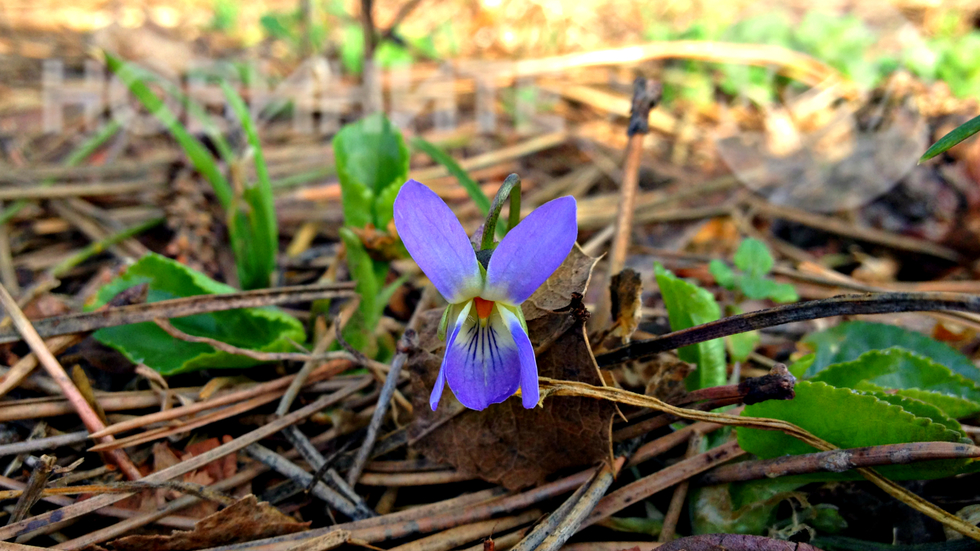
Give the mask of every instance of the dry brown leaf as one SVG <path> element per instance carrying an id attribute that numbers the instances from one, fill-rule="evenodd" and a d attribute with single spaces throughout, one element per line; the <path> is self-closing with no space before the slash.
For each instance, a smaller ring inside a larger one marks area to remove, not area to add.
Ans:
<path id="1" fill-rule="evenodd" d="M 420 331 L 420 348 L 410 359 L 416 417 L 410 429 L 410 441 L 431 460 L 452 465 L 460 472 L 516 489 L 542 482 L 549 475 L 561 469 L 593 464 L 604 459 L 611 459 L 611 425 L 615 407 L 607 402 L 578 397 L 547 397 L 544 406 L 529 410 L 523 408 L 519 396 L 481 411 L 465 410 L 448 391 L 444 393 L 438 410 L 432 413 L 427 400 L 439 369 L 445 344 L 436 337 L 441 311 L 431 311 L 424 315 Z M 587 257 L 576 248 L 556 274 L 552 278 L 565 278 L 569 281 L 548 281 L 535 306 L 523 303 L 532 344 L 540 351 L 537 359 L 539 376 L 578 381 L 602 387 L 603 382 L 586 338 L 584 324 L 587 314 L 576 294 L 584 292 L 594 260 Z M 566 311 L 559 313 L 542 310 L 543 305 Z"/>
<path id="2" fill-rule="evenodd" d="M 522 309 L 527 321 L 531 321 L 550 314 L 554 311 L 568 307 L 574 294 L 584 295 L 590 279 L 594 265 L 599 260 L 585 254 L 581 247 L 576 243 L 562 264 L 548 280 L 531 295 L 528 300 L 523 303 Z"/>
<path id="3" fill-rule="evenodd" d="M 199 521 L 191 531 L 176 531 L 168 536 L 131 536 L 118 539 L 108 544 L 110 549 L 117 551 L 186 551 L 249 541 L 299 532 L 308 529 L 309 522 L 297 522 L 266 502 L 259 503 L 254 495 L 249 495 L 224 509 Z"/>
<path id="4" fill-rule="evenodd" d="M 351 541 L 351 532 L 348 530 L 335 530 L 321 536 L 304 541 L 288 549 L 287 551 L 328 551 L 348 542 Z"/>
<path id="5" fill-rule="evenodd" d="M 641 316 L 642 300 L 641 302 L 642 284 L 640 275 L 634 270 L 628 268 L 613 276 L 610 284 L 611 310 L 614 326 L 611 336 L 619 337 L 622 345 L 628 343 L 638 326 Z"/>
<path id="6" fill-rule="evenodd" d="M 680 360 L 674 353 L 661 353 L 652 361 L 646 363 L 648 372 L 652 371 L 652 375 L 648 378 L 644 393 L 664 401 L 670 401 L 681 396 L 687 392 L 685 380 L 694 369 L 694 365 Z"/>

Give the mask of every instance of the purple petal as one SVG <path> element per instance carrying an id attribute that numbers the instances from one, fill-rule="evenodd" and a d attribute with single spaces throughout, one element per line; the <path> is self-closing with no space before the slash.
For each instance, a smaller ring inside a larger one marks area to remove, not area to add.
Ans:
<path id="1" fill-rule="evenodd" d="M 515 314 L 509 312 L 504 308 L 500 308 L 517 348 L 520 362 L 520 386 L 522 394 L 522 404 L 527 409 L 533 409 L 537 405 L 539 398 L 538 374 L 534 349 L 525 330 Z"/>
<path id="2" fill-rule="evenodd" d="M 447 348 L 446 365 L 446 375 L 449 385 L 459 402 L 470 409 L 481 410 L 494 403 L 502 402 L 514 394 L 520 383 L 521 363 L 518 350 L 509 329 L 496 310 L 490 317 L 490 322 L 483 327 L 475 316 L 468 316 L 452 346 Z"/>
<path id="3" fill-rule="evenodd" d="M 471 300 L 464 306 L 456 320 L 453 321 L 454 325 L 449 337 L 447 340 L 446 353 L 441 364 L 434 387 L 430 395 L 430 406 L 433 411 L 436 411 L 445 386 L 447 361 L 449 357 L 448 350 L 452 349 L 463 324 L 467 318 L 473 304 Z"/>
<path id="4" fill-rule="evenodd" d="M 394 220 L 397 231 L 409 253 L 444 298 L 451 303 L 459 303 L 476 296 L 482 288 L 482 277 L 473 248 L 465 231 L 444 201 L 428 188 L 415 180 L 409 180 L 402 187 L 394 203 Z"/>
<path id="5" fill-rule="evenodd" d="M 444 360 L 438 373 L 436 381 L 431 393 L 429 401 L 432 411 L 436 411 L 440 401 L 445 385 L 445 362 Z"/>
<path id="6" fill-rule="evenodd" d="M 530 214 L 506 235 L 494 251 L 488 264 L 485 290 L 481 295 L 485 299 L 517 305 L 527 299 L 562 263 L 570 251 L 577 237 L 576 203 L 574 198 L 569 196 L 556 199 L 544 204 Z"/>

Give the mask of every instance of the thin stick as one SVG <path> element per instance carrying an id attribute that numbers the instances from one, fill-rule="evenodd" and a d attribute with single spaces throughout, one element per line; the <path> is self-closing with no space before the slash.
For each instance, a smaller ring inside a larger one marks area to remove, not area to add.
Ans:
<path id="1" fill-rule="evenodd" d="M 40 488 L 36 497 L 60 496 L 84 494 L 118 493 L 140 491 L 150 489 L 169 489 L 192 495 L 227 506 L 233 504 L 235 500 L 225 495 L 212 491 L 203 485 L 178 481 L 141 481 L 136 481 L 101 484 Z M 29 494 L 29 488 L 22 490 L 16 490 L 0 491 L 0 499 L 11 499 L 18 496 L 22 497 Z"/>
<path id="2" fill-rule="evenodd" d="M 653 397 L 641 395 L 624 390 L 608 387 L 598 387 L 578 382 L 555 380 L 541 377 L 538 382 L 544 396 L 553 395 L 584 396 L 663 411 L 687 419 L 702 421 L 712 421 L 726 425 L 743 426 L 768 430 L 778 430 L 822 451 L 830 451 L 838 448 L 834 445 L 791 423 L 776 419 L 749 417 L 741 417 L 729 414 L 704 412 L 672 406 Z M 874 470 L 867 468 L 857 468 L 860 474 L 890 495 L 929 517 L 973 539 L 980 541 L 980 528 L 964 521 L 880 475 Z M 723 446 L 711 451 L 720 450 Z"/>
<path id="3" fill-rule="evenodd" d="M 580 528 L 582 524 L 593 510 L 614 480 L 616 475 L 625 461 L 625 457 L 618 457 L 612 465 L 605 463 L 598 469 L 595 477 L 583 486 L 585 490 L 572 506 L 553 532 L 548 534 L 536 551 L 558 551 Z"/>
<path id="4" fill-rule="evenodd" d="M 937 460 L 973 458 L 980 457 L 980 447 L 950 442 L 914 442 L 910 443 L 884 445 L 787 456 L 764 460 L 747 461 L 719 467 L 704 474 L 698 482 L 705 484 L 716 484 L 819 472 L 843 472 L 860 467 L 869 467 Z"/>
<path id="5" fill-rule="evenodd" d="M 951 249 L 925 240 L 896 234 L 890 231 L 858 226 L 836 218 L 812 213 L 803 210 L 785 206 L 776 205 L 755 197 L 747 196 L 747 200 L 752 207 L 762 214 L 772 217 L 784 219 L 847 237 L 887 246 L 896 249 L 924 254 L 956 262 L 962 261 L 962 255 Z"/>
<path id="6" fill-rule="evenodd" d="M 676 532 L 676 527 L 680 517 L 687 495 L 689 484 L 689 480 L 684 480 L 676 486 L 663 521 L 662 529 L 658 538 L 658 542 L 666 542 L 672 540 Z M 685 459 L 689 459 L 695 456 L 699 452 L 704 439 L 702 435 L 697 432 L 693 432 L 688 442 L 688 447 L 685 455 Z"/>
<path id="7" fill-rule="evenodd" d="M 303 385 L 313 372 L 317 364 L 312 360 L 307 360 L 293 379 L 277 406 L 276 413 L 279 416 L 285 415 L 288 411 Z M 334 332 L 328 329 L 324 331 L 323 335 L 314 347 L 313 355 L 322 354 L 329 348 L 334 341 Z M 353 315 L 360 301 L 353 301 L 342 310 L 335 323 L 345 325 Z M 317 328 L 322 327 L 322 317 L 318 317 L 315 323 Z"/>
<path id="8" fill-rule="evenodd" d="M 592 478 L 583 484 L 543 521 L 539 523 L 514 546 L 514 551 L 533 551 L 537 549 L 549 534 L 553 533 L 568 515 L 571 509 L 582 499 L 590 485 L 603 471 L 605 464 L 596 468 Z"/>
<path id="9" fill-rule="evenodd" d="M 19 491 L 19 498 L 9 519 L 7 524 L 15 523 L 24 519 L 29 512 L 31 507 L 42 497 L 42 493 L 55 465 L 57 458 L 54 456 L 42 455 L 32 471 L 24 490 Z M 9 499 L 17 496 L 12 495 L 6 498 Z"/>
<path id="10" fill-rule="evenodd" d="M 397 31 L 398 27 L 405 19 L 421 2 L 421 0 L 407 0 L 399 9 L 389 27 L 382 33 L 379 42 L 391 39 Z"/>
<path id="11" fill-rule="evenodd" d="M 719 429 L 722 425 L 715 423 L 698 422 L 671 433 L 645 444 L 634 452 L 627 466 L 634 466 L 653 458 L 671 449 L 687 440 L 696 432 L 702 434 L 707 434 Z"/>
<path id="12" fill-rule="evenodd" d="M 152 481 L 168 480 L 195 470 L 229 454 L 236 452 L 316 413 L 342 399 L 344 395 L 338 392 L 322 397 L 314 402 L 283 417 L 275 420 L 216 448 L 170 467 L 146 476 L 143 480 Z M 77 517 L 126 498 L 129 494 L 105 494 L 47 513 L 33 517 L 27 520 L 0 528 L 0 542 L 34 530 L 43 524 Z"/>
<path id="13" fill-rule="evenodd" d="M 58 546 L 63 549 L 80 549 L 92 544 L 103 542 L 123 534 L 131 530 L 159 520 L 164 517 L 199 502 L 195 496 L 182 496 L 156 511 L 132 517 L 116 524 L 87 534 Z M 430 514 L 452 509 L 469 504 L 485 501 L 500 494 L 501 490 L 495 489 L 465 495 L 450 500 L 416 508 L 382 517 L 376 517 L 356 522 L 361 523 L 376 522 L 382 524 L 389 522 L 397 522 L 396 517 L 402 520 L 417 518 Z M 230 477 L 207 487 L 215 491 L 228 491 L 246 483 L 270 469 L 263 464 L 256 464 Z M 321 443 L 331 440 L 336 432 L 330 431 L 314 439 Z M 295 449 L 282 454 L 286 459 L 298 458 L 299 454 Z M 114 508 L 107 507 L 99 510 L 99 513 Z"/>
<path id="14" fill-rule="evenodd" d="M 496 519 L 491 519 L 455 527 L 393 548 L 388 551 L 447 551 L 482 537 L 497 529 L 508 530 L 532 522 L 541 516 L 541 510 L 532 509 L 518 515 Z"/>
<path id="15" fill-rule="evenodd" d="M 719 464 L 745 454 L 734 440 L 709 451 L 676 463 L 639 480 L 622 487 L 603 498 L 582 526 L 584 528 L 610 516 L 628 506 L 635 503 Z"/>
<path id="16" fill-rule="evenodd" d="M 59 447 L 85 442 L 89 437 L 88 431 L 79 431 L 45 438 L 41 438 L 8 444 L 0 445 L 0 457 L 12 455 L 16 455 L 34 452 L 44 450 L 53 450 Z"/>
<path id="17" fill-rule="evenodd" d="M 277 393 L 267 393 L 191 419 L 186 422 L 171 426 L 165 426 L 156 428 L 108 442 L 103 442 L 89 448 L 89 452 L 100 452 L 123 448 L 130 448 L 148 442 L 171 436 L 182 434 L 199 427 L 208 425 L 217 421 L 243 413 L 274 401 L 279 397 Z"/>
<path id="18" fill-rule="evenodd" d="M 420 299 L 404 333 L 398 344 L 398 350 L 384 383 L 363 444 L 359 449 L 352 466 L 347 475 L 347 482 L 353 487 L 358 481 L 365 465 L 370 457 L 377 435 L 388 409 L 392 396 L 396 390 L 402 368 L 407 360 L 409 352 L 418 345 L 416 331 L 421 319 L 420 314 L 432 300 L 431 291 L 427 288 Z M 496 226 L 494 218 L 493 226 Z"/>
<path id="19" fill-rule="evenodd" d="M 525 528 L 501 536 L 493 538 L 494 547 L 495 551 L 503 551 L 511 549 L 524 538 L 529 529 Z M 484 542 L 478 544 L 462 550 L 463 551 L 486 551 Z M 499 531 L 498 526 L 493 529 Z M 616 551 L 622 551 L 618 549 Z"/>
<path id="20" fill-rule="evenodd" d="M 369 507 L 362 497 L 356 493 L 352 487 L 345 481 L 335 469 L 329 468 L 326 473 L 330 483 L 343 495 L 353 502 L 361 514 L 358 518 L 368 518 L 377 516 L 377 513 Z"/>
<path id="21" fill-rule="evenodd" d="M 261 384 L 239 391 L 233 392 L 207 400 L 147 415 L 112 425 L 92 436 L 96 437 L 119 433 L 149 425 L 155 423 L 162 422 L 198 413 L 202 411 L 242 401 L 287 387 L 296 377 L 291 375 Z M 308 379 L 310 383 L 324 379 L 348 369 L 352 366 L 351 362 L 344 360 L 337 360 L 328 363 L 317 369 Z"/>
<path id="22" fill-rule="evenodd" d="M 51 378 L 56 382 L 83 422 L 89 432 L 94 432 L 105 428 L 101 420 L 79 391 L 58 361 L 48 349 L 29 321 L 6 289 L 0 283 L 0 302 L 10 316 L 17 331 L 19 331 Z M 136 480 L 142 477 L 140 472 L 123 451 L 117 450 L 106 454 L 130 480 Z M 104 438 L 102 442 L 110 442 L 114 439 L 110 436 Z"/>
<path id="23" fill-rule="evenodd" d="M 343 359 L 352 359 L 349 353 L 341 351 L 333 352 L 324 352 L 325 348 L 310 354 L 302 353 L 278 352 L 264 352 L 255 350 L 240 348 L 218 340 L 206 337 L 201 337 L 188 334 L 173 326 L 167 319 L 157 318 L 153 322 L 171 336 L 179 340 L 195 343 L 207 344 L 220 351 L 247 357 L 262 362 L 289 361 L 299 361 L 310 362 L 314 366 L 316 361 Z"/>
<path id="24" fill-rule="evenodd" d="M 4 396 L 12 390 L 17 387 L 31 374 L 38 363 L 37 356 L 33 354 L 29 354 L 16 362 L 4 376 L 0 384 L 0 396 Z M 80 338 L 74 335 L 64 335 L 51 338 L 45 341 L 45 346 L 54 354 L 58 354 L 73 345 L 79 342 Z"/>
<path id="25" fill-rule="evenodd" d="M 674 332 L 651 339 L 633 342 L 628 345 L 596 357 L 599 367 L 606 367 L 632 360 L 648 358 L 660 352 L 736 334 L 794 322 L 837 316 L 878 314 L 903 312 L 958 311 L 980 313 L 980 296 L 952 293 L 879 293 L 859 295 L 844 295 L 832 298 L 791 304 L 724 318 L 720 320 Z"/>
<path id="26" fill-rule="evenodd" d="M 302 487 L 309 485 L 313 476 L 294 463 L 269 449 L 257 444 L 253 444 L 245 449 L 246 453 L 281 474 L 292 480 Z M 355 505 L 322 482 L 315 485 L 311 491 L 314 495 L 345 515 L 354 519 L 362 518 Z"/>
<path id="27" fill-rule="evenodd" d="M 399 350 L 386 377 L 363 444 L 359 449 L 352 466 L 347 475 L 347 481 L 351 486 L 355 485 L 360 477 L 364 467 L 370 457 L 377 435 L 386 414 L 393 395 L 398 383 L 401 370 L 407 360 L 408 352 L 412 346 L 411 342 L 415 337 L 413 330 L 407 329 L 398 346 Z"/>
<path id="28" fill-rule="evenodd" d="M 147 522 L 155 522 L 160 525 L 180 529 L 192 529 L 197 520 L 186 517 L 164 516 Z M 103 516 L 114 518 L 129 519 L 141 515 L 138 511 L 114 507 L 110 506 L 99 509 L 96 514 Z M 45 496 L 42 500 L 62 507 L 70 505 L 75 502 L 67 496 Z M 0 487 L 15 489 L 24 489 L 27 485 L 23 482 L 0 476 Z"/>
<path id="29" fill-rule="evenodd" d="M 87 246 L 50 269 L 49 275 L 54 278 L 59 278 L 66 274 L 73 268 L 90 258 L 104 251 L 109 248 L 159 225 L 167 219 L 160 217 L 151 219 L 107 236 L 100 240 L 91 243 Z"/>
<path id="30" fill-rule="evenodd" d="M 474 479 L 472 475 L 453 470 L 446 470 L 442 471 L 433 471 L 418 473 L 363 473 L 359 481 L 361 485 L 369 486 L 392 487 L 406 487 L 445 484 L 449 484 Z"/>
<path id="31" fill-rule="evenodd" d="M 649 132 L 649 112 L 659 100 L 661 89 L 658 84 L 638 76 L 634 83 L 631 116 L 627 132 L 629 138 L 616 223 L 616 230 L 609 261 L 609 277 L 618 273 L 623 269 L 633 227 L 633 220 L 640 165 L 642 157 L 644 136 Z"/>
<path id="32" fill-rule="evenodd" d="M 11 290 L 13 294 L 20 295 L 21 291 L 13 261 L 13 256 L 10 241 L 10 226 L 6 223 L 0 223 L 0 281 Z M 0 210 L 4 205 L 0 202 Z"/>
<path id="33" fill-rule="evenodd" d="M 34 321 L 34 326 L 38 334 L 45 338 L 60 335 L 87 332 L 103 328 L 152 321 L 156 318 L 175 318 L 204 313 L 303 302 L 327 298 L 355 297 L 352 281 L 337 284 L 284 287 L 272 289 L 264 289 L 219 295 L 202 295 L 156 302 L 122 306 L 104 311 L 52 317 Z M 20 334 L 13 330 L 2 330 L 0 334 L 0 343 L 15 342 L 21 340 Z"/>

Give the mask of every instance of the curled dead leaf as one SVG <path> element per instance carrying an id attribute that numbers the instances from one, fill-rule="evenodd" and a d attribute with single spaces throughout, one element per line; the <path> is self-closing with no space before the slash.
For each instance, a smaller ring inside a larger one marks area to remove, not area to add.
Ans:
<path id="1" fill-rule="evenodd" d="M 531 295 L 528 300 L 523 303 L 522 309 L 527 321 L 531 321 L 567 307 L 575 294 L 583 295 L 589 283 L 593 269 L 598 259 L 586 255 L 580 246 L 576 243 L 564 261 L 548 280 Z"/>
<path id="2" fill-rule="evenodd" d="M 109 548 L 115 551 L 187 551 L 256 540 L 308 530 L 309 522 L 297 522 L 266 502 L 259 503 L 254 495 L 248 495 L 230 506 L 199 521 L 191 531 L 176 531 L 169 536 L 155 535 L 148 536 L 140 535 L 124 537 L 109 543 Z"/>

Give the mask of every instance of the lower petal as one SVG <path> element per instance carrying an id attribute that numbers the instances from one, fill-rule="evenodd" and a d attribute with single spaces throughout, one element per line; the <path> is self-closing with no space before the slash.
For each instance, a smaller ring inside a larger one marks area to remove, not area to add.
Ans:
<path id="1" fill-rule="evenodd" d="M 496 307 L 489 319 L 489 323 L 481 324 L 475 315 L 467 315 L 452 343 L 448 345 L 445 360 L 446 378 L 457 399 L 467 408 L 481 410 L 492 404 L 502 402 L 514 394 L 520 384 L 521 362 L 518 349 L 507 325 Z"/>
<path id="2" fill-rule="evenodd" d="M 522 403 L 525 408 L 532 409 L 537 405 L 540 397 L 535 353 L 526 331 L 517 315 L 504 308 L 501 309 L 505 321 L 517 348 L 520 364 L 520 385 L 522 396 Z"/>

